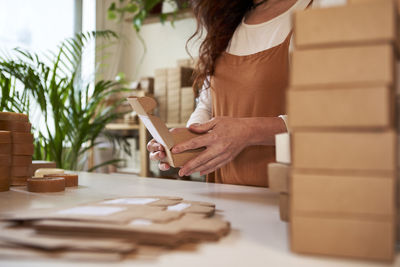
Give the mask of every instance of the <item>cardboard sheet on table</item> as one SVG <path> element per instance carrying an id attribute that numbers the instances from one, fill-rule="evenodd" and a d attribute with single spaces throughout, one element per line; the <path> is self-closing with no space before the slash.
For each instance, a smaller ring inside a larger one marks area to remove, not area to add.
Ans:
<path id="1" fill-rule="evenodd" d="M 173 246 L 181 244 L 185 242 L 205 240 L 217 240 L 228 233 L 231 225 L 227 222 L 216 218 L 205 218 L 201 215 L 193 214 L 186 214 L 178 220 L 174 220 L 167 223 L 155 223 L 149 220 L 133 220 L 125 225 L 117 224 L 111 224 L 99 223 L 93 224 L 82 222 L 70 222 L 50 220 L 45 220 L 35 223 L 34 226 L 39 232 L 63 233 L 93 236 L 124 237 L 141 244 L 149 244 L 156 245 Z"/>
<path id="2" fill-rule="evenodd" d="M 0 232 L 0 240 L 5 244 L 9 244 L 51 251 L 59 250 L 70 251 L 114 252 L 121 253 L 130 253 L 136 250 L 136 245 L 132 242 L 128 243 L 121 240 L 113 239 L 99 239 L 63 236 L 43 235 L 38 235 L 34 229 L 18 227 L 3 227 Z"/>
<path id="3" fill-rule="evenodd" d="M 106 199 L 97 203 L 100 205 L 128 205 L 126 206 L 135 205 L 148 205 L 153 206 L 166 207 L 171 205 L 175 205 L 181 202 L 183 198 L 177 197 L 154 196 L 130 196 L 126 197 L 123 197 L 110 199 Z"/>
<path id="4" fill-rule="evenodd" d="M 161 222 L 166 222 L 180 218 L 184 213 L 173 211 L 167 211 L 162 207 L 143 205 L 117 206 L 103 205 L 83 205 L 68 208 L 56 209 L 34 210 L 29 210 L 17 213 L 1 214 L 0 217 L 9 221 L 26 221 L 47 219 L 68 220 L 78 221 L 99 222 L 123 224 L 135 219 L 146 219 Z"/>

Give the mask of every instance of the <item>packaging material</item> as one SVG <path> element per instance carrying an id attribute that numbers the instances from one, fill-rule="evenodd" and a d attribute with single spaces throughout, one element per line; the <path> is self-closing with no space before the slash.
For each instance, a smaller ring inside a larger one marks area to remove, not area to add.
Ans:
<path id="1" fill-rule="evenodd" d="M 283 133 L 275 135 L 275 141 L 276 157 L 276 161 L 279 163 L 290 164 L 291 162 L 290 140 L 290 134 L 288 133 Z"/>
<path id="2" fill-rule="evenodd" d="M 158 115 L 163 121 L 167 121 L 167 70 L 168 69 L 165 68 L 161 69 L 156 69 L 155 71 L 154 84 L 154 97 L 156 98 L 158 105 Z"/>
<path id="3" fill-rule="evenodd" d="M 295 31 L 295 42 L 296 48 L 302 49 L 323 46 L 342 46 L 358 44 L 394 43 L 397 41 L 399 34 L 397 30 L 397 17 L 395 5 L 393 0 L 380 0 L 378 1 L 366 2 L 362 5 L 352 5 L 323 9 L 309 9 L 295 13 L 294 19 Z"/>
<path id="4" fill-rule="evenodd" d="M 165 148 L 166 156 L 166 160 L 171 166 L 175 167 L 179 167 L 183 166 L 186 162 L 195 157 L 199 155 L 200 152 L 204 150 L 203 148 L 192 150 L 186 151 L 182 153 L 177 154 L 173 154 L 171 150 L 174 145 L 188 140 L 199 136 L 199 134 L 192 133 L 187 129 L 179 129 L 178 131 L 170 132 L 163 121 L 153 115 L 149 114 L 156 106 L 157 104 L 154 99 L 148 97 L 144 97 L 140 98 L 130 97 L 128 100 L 134 110 L 138 113 L 139 117 L 155 140 L 159 143 Z"/>
<path id="5" fill-rule="evenodd" d="M 335 256 L 354 257 L 373 260 L 389 260 L 393 259 L 395 244 L 395 230 L 392 219 L 386 219 L 382 218 L 374 220 L 367 220 L 345 217 L 340 217 L 336 218 L 328 217 L 292 216 L 290 225 L 291 231 L 291 247 L 293 251 L 301 253 L 314 253 Z"/>
<path id="6" fill-rule="evenodd" d="M 285 222 L 289 222 L 290 220 L 290 214 L 289 210 L 290 206 L 290 195 L 286 193 L 280 193 L 279 196 L 279 205 L 280 219 Z"/>
<path id="7" fill-rule="evenodd" d="M 57 168 L 40 168 L 36 170 L 34 174 L 34 177 L 44 177 L 44 175 L 49 174 L 63 174 L 65 171 L 63 169 Z"/>
<path id="8" fill-rule="evenodd" d="M 348 4 L 364 4 L 375 3 L 379 3 L 382 1 L 380 0 L 347 0 Z M 397 7 L 397 13 L 400 14 L 400 1 L 398 0 L 390 0 L 393 1 Z"/>
<path id="9" fill-rule="evenodd" d="M 289 90 L 287 108 L 289 127 L 292 130 L 297 130 L 348 129 L 360 129 L 367 130 L 386 129 L 393 128 L 395 123 L 393 89 L 382 87 L 370 87 L 366 88 L 350 88 L 323 90 Z"/>
<path id="10" fill-rule="evenodd" d="M 290 166 L 286 164 L 278 163 L 269 163 L 268 165 L 268 169 L 269 189 L 274 192 L 281 193 L 289 193 L 289 184 Z"/>
<path id="11" fill-rule="evenodd" d="M 387 131 L 385 132 L 296 132 L 292 134 L 293 138 L 293 145 L 295 148 L 293 151 L 293 169 L 299 169 L 327 170 L 334 171 L 345 171 L 392 172 L 396 171 L 397 161 L 397 140 L 395 131 Z"/>
<path id="12" fill-rule="evenodd" d="M 189 119 L 195 108 L 195 99 L 194 92 L 192 87 L 185 87 L 181 88 L 181 101 L 180 108 L 181 106 L 180 117 L 180 122 L 182 123 L 186 123 Z"/>
<path id="13" fill-rule="evenodd" d="M 313 173 L 305 173 L 294 171 L 292 174 L 293 179 L 292 188 L 295 193 L 292 197 L 292 211 L 294 215 L 321 215 L 333 217 L 356 215 L 365 218 L 394 218 L 396 210 L 395 190 L 396 180 L 396 175 L 394 171 L 392 175 L 372 175 L 368 174 L 362 175 L 333 175 Z"/>
<path id="14" fill-rule="evenodd" d="M 390 87 L 394 85 L 394 54 L 393 47 L 389 44 L 383 44 L 381 45 L 368 45 L 362 46 L 340 47 L 324 48 L 308 50 L 294 50 L 292 57 L 292 69 L 290 75 L 290 81 L 292 89 L 313 88 L 313 87 L 322 88 L 354 87 L 367 86 L 385 86 Z"/>
<path id="15" fill-rule="evenodd" d="M 192 78 L 193 73 L 193 69 L 189 68 L 181 67 L 175 68 L 169 68 L 167 72 L 167 101 L 168 105 L 167 120 L 168 123 L 180 123 L 181 99 L 181 88 L 184 87 L 191 86 L 193 81 Z"/>
<path id="16" fill-rule="evenodd" d="M 11 165 L 12 154 L 11 147 L 11 132 L 9 131 L 0 131 L 0 192 L 7 191 L 9 190 L 10 183 Z M 9 148 L 4 148 L 7 147 Z"/>

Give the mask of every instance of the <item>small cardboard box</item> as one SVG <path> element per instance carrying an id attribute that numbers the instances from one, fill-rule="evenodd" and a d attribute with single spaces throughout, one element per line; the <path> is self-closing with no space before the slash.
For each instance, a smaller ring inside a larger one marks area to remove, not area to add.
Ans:
<path id="1" fill-rule="evenodd" d="M 385 87 L 367 87 L 362 88 L 348 88 L 324 90 L 288 90 L 288 98 L 287 109 L 289 126 L 290 130 L 313 129 L 344 128 L 348 129 L 352 128 L 373 129 L 381 128 L 382 129 L 394 127 L 394 112 L 395 97 L 392 89 Z"/>
<path id="2" fill-rule="evenodd" d="M 295 13 L 294 20 L 295 44 L 297 48 L 302 49 L 323 46 L 341 46 L 358 44 L 395 43 L 398 38 L 396 6 L 392 0 L 378 0 L 380 1 L 367 2 L 362 5 L 349 5 L 341 7 L 337 7 L 317 9 L 308 9 Z"/>
<path id="3" fill-rule="evenodd" d="M 379 3 L 382 1 L 380 0 L 347 0 L 348 4 L 364 4 L 375 3 Z M 393 1 L 397 7 L 397 13 L 400 14 L 400 0 L 390 0 Z"/>
<path id="4" fill-rule="evenodd" d="M 397 161 L 397 140 L 395 131 L 386 131 L 384 132 L 296 132 L 292 134 L 293 138 L 293 169 L 300 169 L 322 170 L 339 171 L 364 171 L 375 172 L 379 171 L 386 172 L 392 172 L 396 171 Z"/>
<path id="5" fill-rule="evenodd" d="M 326 255 L 335 256 L 352 257 L 373 260 L 392 260 L 394 255 L 395 243 L 395 228 L 393 219 L 382 219 L 370 220 L 351 218 L 333 218 L 292 216 L 290 225 L 291 235 L 291 247 L 294 252 Z"/>
<path id="6" fill-rule="evenodd" d="M 285 222 L 289 222 L 290 218 L 290 208 L 290 195 L 286 193 L 280 193 L 279 198 L 279 205 L 280 219 Z"/>
<path id="7" fill-rule="evenodd" d="M 128 100 L 134 110 L 135 110 L 146 127 L 155 140 L 159 143 L 165 148 L 166 156 L 166 161 L 173 167 L 181 167 L 188 161 L 199 155 L 204 149 L 198 149 L 186 151 L 182 153 L 177 154 L 173 154 L 171 150 L 174 145 L 188 140 L 199 136 L 199 134 L 192 133 L 188 129 L 184 128 L 174 132 L 170 132 L 163 121 L 159 118 L 149 114 L 156 106 L 157 104 L 153 98 L 147 97 L 135 98 L 137 97 L 129 97 Z"/>
<path id="8" fill-rule="evenodd" d="M 268 166 L 268 171 L 269 187 L 271 191 L 279 193 L 288 193 L 289 191 L 289 178 L 290 166 L 286 164 L 278 163 L 269 163 Z"/>
<path id="9" fill-rule="evenodd" d="M 380 45 L 371 45 L 343 47 L 326 48 L 307 50 L 297 50 L 293 52 L 292 59 L 292 67 L 290 81 L 292 89 L 313 88 L 311 87 L 324 88 L 353 87 L 374 86 L 394 86 L 394 72 L 395 64 L 393 46 L 389 44 L 382 44 Z"/>
<path id="10" fill-rule="evenodd" d="M 347 215 L 356 215 L 368 217 L 382 217 L 391 218 L 395 216 L 396 208 L 395 191 L 396 193 L 396 183 L 395 172 L 391 175 L 331 175 L 315 173 L 306 173 L 293 170 L 291 179 L 292 203 L 292 211 L 294 215 L 299 215 L 320 214 L 332 216 Z"/>

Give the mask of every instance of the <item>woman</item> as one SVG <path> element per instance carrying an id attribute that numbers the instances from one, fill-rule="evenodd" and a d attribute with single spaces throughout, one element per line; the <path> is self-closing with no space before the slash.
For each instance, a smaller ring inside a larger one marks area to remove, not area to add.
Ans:
<path id="1" fill-rule="evenodd" d="M 184 165 L 179 172 L 179 176 L 188 175 L 198 171 L 202 175 L 208 174 L 207 181 L 212 182 L 259 186 L 268 186 L 267 165 L 275 160 L 274 138 L 275 134 L 287 131 L 285 117 L 285 90 L 288 85 L 289 47 L 291 36 L 291 16 L 295 10 L 305 9 L 313 0 L 234 0 L 193 0 L 192 4 L 198 25 L 195 35 L 201 35 L 203 27 L 207 32 L 206 36 L 200 47 L 195 86 L 204 83 L 200 92 L 199 103 L 187 124 L 192 132 L 205 134 L 201 136 L 177 145 L 172 149 L 172 153 L 178 153 L 191 149 L 207 147 L 201 154 Z M 162 160 L 165 156 L 162 146 L 153 140 L 148 145 L 151 160 Z M 169 170 L 169 165 L 161 162 L 158 167 L 162 170 Z"/>

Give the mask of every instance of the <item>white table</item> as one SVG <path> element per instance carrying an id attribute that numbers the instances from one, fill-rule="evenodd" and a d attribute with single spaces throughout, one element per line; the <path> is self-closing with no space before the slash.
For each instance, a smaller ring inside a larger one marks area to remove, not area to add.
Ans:
<path id="1" fill-rule="evenodd" d="M 40 259 L 36 260 L 0 259 L 0 267 L 22 266 L 39 267 L 55 266 L 150 266 L 210 266 L 244 266 L 248 267 L 259 266 L 292 266 L 299 267 L 326 266 L 400 266 L 400 251 L 396 255 L 396 260 L 391 264 L 382 263 L 299 255 L 292 253 L 289 248 L 287 224 L 280 221 L 278 207 L 278 195 L 271 192 L 267 189 L 262 188 L 193 182 L 145 178 L 141 178 L 130 175 L 118 174 L 108 174 L 80 173 L 80 187 L 76 189 L 69 189 L 63 193 L 40 194 L 27 192 L 19 188 L 14 188 L 10 191 L 0 193 L 0 212 L 4 211 L 59 207 L 99 200 L 110 197 L 144 195 L 161 195 L 180 196 L 189 200 L 207 201 L 215 203 L 223 217 L 231 222 L 232 230 L 228 236 L 215 243 L 200 243 L 186 248 L 161 252 L 150 258 L 127 259 L 118 263 L 81 263 Z"/>

